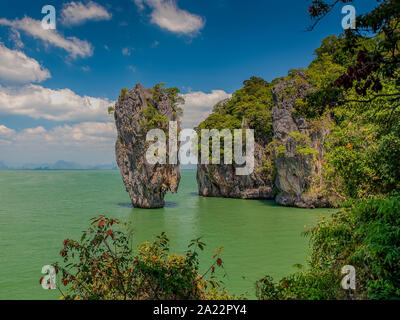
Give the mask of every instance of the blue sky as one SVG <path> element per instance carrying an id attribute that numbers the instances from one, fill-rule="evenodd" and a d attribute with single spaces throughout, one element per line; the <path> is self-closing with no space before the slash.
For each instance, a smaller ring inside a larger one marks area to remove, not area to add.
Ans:
<path id="1" fill-rule="evenodd" d="M 314 50 L 325 36 L 342 33 L 341 22 L 343 15 L 339 6 L 311 32 L 304 31 L 312 23 L 307 14 L 308 0 L 282 0 L 278 1 L 256 0 L 125 0 L 63 1 L 1 0 L 0 8 L 0 160 L 13 164 L 32 162 L 51 162 L 61 159 L 89 164 L 110 163 L 114 160 L 113 145 L 116 130 L 105 109 L 116 100 L 122 87 L 132 88 L 138 82 L 148 87 L 160 82 L 179 87 L 186 98 L 184 126 L 191 127 L 208 114 L 214 104 L 241 87 L 243 81 L 252 76 L 260 76 L 267 80 L 286 75 L 289 69 L 305 67 L 312 61 Z M 56 8 L 57 30 L 45 30 L 41 27 L 42 7 L 49 4 Z M 377 4 L 375 0 L 355 1 L 356 13 L 361 13 Z"/>

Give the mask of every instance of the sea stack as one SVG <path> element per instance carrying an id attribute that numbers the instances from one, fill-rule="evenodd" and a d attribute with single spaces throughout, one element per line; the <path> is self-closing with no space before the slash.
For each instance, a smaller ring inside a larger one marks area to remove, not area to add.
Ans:
<path id="1" fill-rule="evenodd" d="M 173 102 L 165 91 L 161 89 L 156 92 L 138 84 L 131 90 L 123 89 L 119 98 L 115 105 L 114 115 L 118 136 L 115 146 L 116 154 L 116 159 L 124 183 L 129 194 L 134 207 L 147 209 L 156 208 L 162 208 L 165 204 L 164 197 L 167 191 L 177 192 L 181 176 L 180 175 L 179 163 L 175 164 L 149 164 L 146 158 L 146 154 L 149 144 L 146 140 L 146 136 L 149 130 L 154 129 L 160 129 L 168 133 L 169 121 L 176 121 L 179 129 L 179 117 Z M 169 158 L 169 138 L 166 145 L 167 159 Z"/>

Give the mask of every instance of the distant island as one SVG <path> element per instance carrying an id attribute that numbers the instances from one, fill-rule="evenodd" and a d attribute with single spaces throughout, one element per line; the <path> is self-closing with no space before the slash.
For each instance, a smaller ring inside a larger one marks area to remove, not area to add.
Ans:
<path id="1" fill-rule="evenodd" d="M 107 164 L 91 165 L 87 165 L 61 160 L 54 163 L 44 163 L 40 164 L 28 163 L 20 165 L 9 165 L 2 161 L 0 161 L 0 170 L 118 170 L 116 163 Z"/>
<path id="2" fill-rule="evenodd" d="M 51 170 L 119 170 L 116 163 L 105 164 L 91 165 L 80 164 L 75 162 L 60 160 L 54 163 L 45 163 L 39 164 L 31 163 L 27 163 L 20 165 L 10 165 L 3 161 L 0 161 L 0 171 L 13 170 L 44 170 L 42 171 Z M 196 170 L 197 166 L 195 165 L 180 165 L 181 170 Z"/>

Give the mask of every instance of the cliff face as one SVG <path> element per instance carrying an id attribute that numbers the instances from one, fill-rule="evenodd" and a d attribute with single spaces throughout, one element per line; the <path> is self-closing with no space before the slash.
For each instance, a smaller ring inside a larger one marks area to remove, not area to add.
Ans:
<path id="1" fill-rule="evenodd" d="M 157 118 L 166 120 L 157 123 L 157 128 L 165 130 L 168 130 L 168 121 L 177 121 L 177 115 L 167 94 L 161 92 L 155 101 L 150 90 L 143 87 L 138 83 L 132 90 L 123 92 L 115 106 L 115 110 L 114 114 L 118 135 L 115 147 L 116 153 L 116 158 L 121 174 L 124 183 L 132 201 L 133 207 L 146 208 L 160 208 L 164 206 L 164 197 L 167 191 L 176 192 L 180 181 L 180 173 L 179 164 L 167 164 L 163 165 L 159 164 L 149 164 L 146 159 L 145 155 L 149 145 L 146 141 L 146 135 L 149 129 L 144 124 L 147 120 L 146 115 L 150 104 L 152 112 L 162 116 Z M 167 141 L 166 149 L 168 158 L 169 142 Z"/>
<path id="2" fill-rule="evenodd" d="M 296 100 L 304 98 L 313 89 L 300 72 L 295 79 L 282 81 L 275 85 L 273 89 L 275 104 L 271 113 L 273 122 L 274 136 L 279 152 L 275 152 L 275 159 L 276 177 L 275 184 L 280 193 L 276 197 L 276 202 L 282 205 L 308 208 L 319 207 L 331 207 L 333 200 L 324 190 L 324 183 L 322 165 L 325 153 L 324 140 L 330 132 L 330 121 L 329 117 L 312 122 L 307 121 L 304 117 L 295 113 Z"/>
<path id="3" fill-rule="evenodd" d="M 324 180 L 323 165 L 325 153 L 324 142 L 330 132 L 331 122 L 329 116 L 312 122 L 308 121 L 302 116 L 295 113 L 296 100 L 303 98 L 314 90 L 303 73 L 298 73 L 295 77 L 280 81 L 273 86 L 272 91 L 275 106 L 271 109 L 271 117 L 273 132 L 273 136 L 263 138 L 264 142 L 256 140 L 255 149 L 255 165 L 254 172 L 247 176 L 236 176 L 234 165 L 198 165 L 197 178 L 199 194 L 203 196 L 251 199 L 275 199 L 280 205 L 306 208 L 323 207 L 333 207 L 334 199 L 327 193 Z"/>
<path id="4" fill-rule="evenodd" d="M 253 174 L 244 176 L 236 175 L 236 169 L 235 165 L 203 165 L 199 164 L 197 168 L 197 180 L 199 192 L 199 195 L 209 197 L 241 198 L 242 199 L 273 199 L 274 197 L 272 190 L 272 182 L 261 172 L 262 162 L 265 151 L 263 146 L 256 142 L 254 151 L 255 155 L 254 168 Z"/>
<path id="5" fill-rule="evenodd" d="M 229 198 L 252 199 L 274 199 L 273 188 L 273 183 L 270 175 L 266 174 L 262 169 L 265 156 L 265 148 L 260 141 L 256 141 L 254 147 L 254 169 L 252 174 L 248 175 L 236 175 L 236 164 L 228 165 L 224 164 L 218 165 L 205 165 L 199 164 L 197 167 L 197 179 L 199 195 L 209 197 L 222 197 Z M 249 129 L 248 123 L 242 120 L 242 129 Z"/>

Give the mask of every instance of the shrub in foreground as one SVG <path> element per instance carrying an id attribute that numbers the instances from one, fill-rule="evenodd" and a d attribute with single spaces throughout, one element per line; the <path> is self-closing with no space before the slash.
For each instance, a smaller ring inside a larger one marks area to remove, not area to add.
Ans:
<path id="1" fill-rule="evenodd" d="M 146 299 L 155 300 L 206 299 L 210 298 L 227 299 L 232 298 L 219 288 L 220 282 L 215 280 L 216 268 L 223 269 L 223 262 L 221 258 L 222 248 L 215 251 L 213 263 L 205 274 L 201 275 L 199 271 L 198 251 L 204 249 L 205 244 L 198 239 L 192 240 L 189 245 L 185 255 L 170 254 L 169 241 L 165 234 L 161 234 L 152 242 L 146 242 L 139 245 L 136 252 L 132 249 L 132 233 L 121 230 L 118 220 L 108 218 L 102 215 L 93 219 L 90 228 L 82 234 L 80 241 L 76 241 L 68 239 L 64 240 L 63 247 L 59 254 L 63 257 L 63 263 L 58 263 L 54 265 L 59 275 L 62 275 L 62 286 L 61 293 L 65 299 L 114 300 L 141 300 Z"/>

